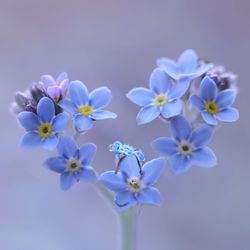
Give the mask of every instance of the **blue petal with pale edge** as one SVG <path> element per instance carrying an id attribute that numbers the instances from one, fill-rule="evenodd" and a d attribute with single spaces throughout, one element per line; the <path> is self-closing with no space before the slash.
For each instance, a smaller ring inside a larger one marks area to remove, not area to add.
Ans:
<path id="1" fill-rule="evenodd" d="M 206 145 L 210 142 L 212 138 L 214 133 L 214 129 L 211 127 L 207 125 L 201 125 L 193 131 L 191 138 L 191 142 L 193 143 L 195 147 L 200 148 L 198 147 L 202 147 Z"/>
<path id="2" fill-rule="evenodd" d="M 50 98 L 46 97 L 43 97 L 39 102 L 37 106 L 37 113 L 40 118 L 42 122 L 48 122 L 50 123 L 53 118 L 55 114 L 55 107 L 53 102 Z"/>
<path id="3" fill-rule="evenodd" d="M 140 106 L 146 106 L 152 103 L 155 97 L 155 96 L 154 92 L 150 89 L 143 88 L 141 87 L 137 87 L 139 88 L 135 88 L 129 91 L 126 96 L 127 96 L 128 99 L 134 103 Z"/>
<path id="4" fill-rule="evenodd" d="M 57 136 L 52 134 L 51 136 L 45 139 L 43 139 L 42 144 L 42 146 L 43 148 L 48 150 L 51 151 L 53 150 L 57 147 L 59 140 Z"/>
<path id="5" fill-rule="evenodd" d="M 216 155 L 214 153 L 210 148 L 206 147 L 199 149 L 193 152 L 191 158 L 193 164 L 202 167 L 212 167 L 216 165 L 217 163 Z"/>
<path id="6" fill-rule="evenodd" d="M 61 174 L 60 179 L 60 183 L 61 189 L 65 191 L 72 187 L 77 181 L 73 174 L 72 174 L 68 172 L 65 172 Z"/>
<path id="7" fill-rule="evenodd" d="M 119 192 L 116 197 L 115 202 L 115 207 L 118 212 L 122 212 L 136 205 L 137 203 L 137 201 L 132 193 L 127 191 L 122 191 L 124 192 Z"/>
<path id="8" fill-rule="evenodd" d="M 146 204 L 158 205 L 158 207 L 161 203 L 161 196 L 159 190 L 153 187 L 151 187 L 146 189 L 145 189 L 136 197 L 138 202 Z"/>
<path id="9" fill-rule="evenodd" d="M 101 111 L 95 111 L 91 116 L 92 119 L 97 120 L 110 119 L 114 119 L 118 116 L 114 113 L 109 111 L 103 110 L 99 110 Z"/>
<path id="10" fill-rule="evenodd" d="M 210 63 L 211 64 L 206 64 L 201 66 L 194 71 L 194 74 L 192 78 L 193 79 L 203 75 L 204 74 L 212 68 L 214 67 L 214 65 Z"/>
<path id="11" fill-rule="evenodd" d="M 195 51 L 190 49 L 188 49 L 183 52 L 178 59 L 178 63 L 181 70 L 187 73 L 190 72 L 194 71 L 197 67 L 198 61 L 198 57 Z"/>
<path id="12" fill-rule="evenodd" d="M 112 98 L 112 94 L 109 88 L 105 87 L 101 87 L 92 91 L 89 96 L 89 102 L 90 106 L 91 106 L 96 110 L 104 108 L 109 104 Z"/>
<path id="13" fill-rule="evenodd" d="M 21 147 L 28 148 L 32 148 L 40 146 L 42 143 L 42 141 L 37 132 L 27 132 L 22 138 L 20 143 Z"/>
<path id="14" fill-rule="evenodd" d="M 72 83 L 71 81 L 69 88 L 69 92 L 70 98 L 72 102 L 73 103 L 77 106 L 83 105 L 87 105 L 89 101 L 88 92 L 88 90 L 84 83 L 83 83 L 80 81 L 73 81 Z"/>
<path id="15" fill-rule="evenodd" d="M 168 75 L 174 79 L 179 69 L 176 62 L 171 59 L 167 58 L 159 58 L 157 61 L 157 63 L 158 67 L 162 68 Z"/>
<path id="16" fill-rule="evenodd" d="M 201 115 L 205 122 L 210 125 L 217 125 L 218 123 L 214 115 L 209 114 L 209 113 L 205 111 L 201 113 Z"/>
<path id="17" fill-rule="evenodd" d="M 206 101 L 214 101 L 217 95 L 218 91 L 217 85 L 216 84 L 210 77 L 206 76 L 202 81 L 200 87 L 200 94 L 202 98 Z"/>
<path id="18" fill-rule="evenodd" d="M 191 95 L 190 99 L 189 99 L 192 105 L 199 111 L 204 111 L 205 109 L 205 104 L 204 100 L 199 97 L 198 95 L 194 94 L 192 95 Z"/>
<path id="19" fill-rule="evenodd" d="M 237 109 L 233 108 L 230 107 L 230 108 L 223 109 L 221 112 L 220 110 L 216 116 L 218 119 L 219 120 L 225 122 L 233 122 L 238 120 L 239 118 L 239 113 Z"/>
<path id="20" fill-rule="evenodd" d="M 72 114 L 74 114 L 78 112 L 77 108 L 76 107 L 71 101 L 67 100 L 63 99 L 65 100 L 61 100 L 58 104 L 58 106 L 59 106 L 65 110 L 66 111 Z"/>
<path id="21" fill-rule="evenodd" d="M 24 128 L 29 131 L 33 131 L 37 130 L 40 124 L 39 120 L 37 115 L 32 112 L 24 111 L 22 112 L 20 112 L 17 117 L 19 121 Z"/>
<path id="22" fill-rule="evenodd" d="M 172 86 L 171 78 L 161 69 L 160 68 L 156 68 L 152 73 L 150 77 L 150 88 L 157 94 L 164 94 L 169 91 L 169 90 Z"/>
<path id="23" fill-rule="evenodd" d="M 177 145 L 175 141 L 169 138 L 162 137 L 153 141 L 153 143 L 152 143 L 155 150 L 162 156 L 171 156 L 177 152 Z"/>
<path id="24" fill-rule="evenodd" d="M 182 101 L 179 99 L 177 99 L 171 102 L 169 102 L 162 107 L 162 109 L 161 114 L 166 118 L 170 118 L 176 116 L 180 114 L 182 110 Z"/>
<path id="25" fill-rule="evenodd" d="M 57 84 L 61 84 L 60 83 L 68 78 L 68 74 L 65 72 L 64 72 L 60 73 L 60 74 L 57 78 L 56 80 Z"/>
<path id="26" fill-rule="evenodd" d="M 190 138 L 192 130 L 192 128 L 190 124 L 187 120 L 187 119 L 180 115 L 179 116 L 173 117 L 170 122 L 170 128 L 171 132 L 175 139 L 179 141 L 184 140 L 186 140 Z"/>
<path id="27" fill-rule="evenodd" d="M 75 120 L 75 129 L 79 132 L 83 132 L 88 130 L 92 128 L 93 126 L 93 121 L 89 117 L 82 115 L 76 115 Z"/>
<path id="28" fill-rule="evenodd" d="M 178 80 L 177 80 L 173 87 L 171 89 L 168 95 L 170 99 L 176 99 L 181 97 L 185 94 L 189 87 L 190 83 L 190 79 L 187 77 L 182 77 Z"/>
<path id="29" fill-rule="evenodd" d="M 114 172 L 116 171 L 108 171 L 106 172 L 105 172 L 99 177 L 99 181 L 106 187 L 111 190 L 115 192 L 120 192 L 124 191 L 127 187 L 126 183 L 123 176 L 120 172 L 116 173 Z"/>
<path id="30" fill-rule="evenodd" d="M 154 159 L 144 164 L 143 169 L 143 174 L 142 179 L 143 183 L 147 186 L 151 186 L 154 185 L 162 174 L 165 167 L 165 163 L 163 158 L 157 158 L 159 159 Z"/>
<path id="31" fill-rule="evenodd" d="M 60 157 L 52 157 L 47 159 L 44 163 L 45 166 L 51 170 L 58 173 L 63 173 L 65 171 L 66 167 L 66 163 L 64 158 L 59 156 Z"/>
<path id="32" fill-rule="evenodd" d="M 126 178 L 135 178 L 133 177 L 139 178 L 140 176 L 140 166 L 138 164 L 137 157 L 132 154 L 129 155 L 122 159 L 119 165 L 120 170 L 125 174 Z"/>
<path id="33" fill-rule="evenodd" d="M 79 158 L 84 166 L 89 165 L 90 163 L 93 159 L 96 152 L 97 147 L 96 146 L 95 144 L 91 143 L 87 144 L 85 144 L 80 147 L 79 152 Z"/>
<path id="34" fill-rule="evenodd" d="M 63 112 L 64 113 L 57 114 L 52 123 L 54 133 L 55 132 L 61 132 L 66 126 L 69 120 L 69 115 L 67 113 Z"/>
<path id="35" fill-rule="evenodd" d="M 230 89 L 222 91 L 218 94 L 218 95 L 216 99 L 216 103 L 218 104 L 220 110 L 221 109 L 227 108 L 232 105 L 235 100 L 236 96 L 236 91 L 232 90 L 228 90 Z"/>
<path id="36" fill-rule="evenodd" d="M 59 138 L 59 142 L 57 148 L 59 154 L 67 159 L 72 158 L 70 157 L 75 157 L 77 150 L 77 146 L 74 140 L 69 136 L 62 136 Z"/>
<path id="37" fill-rule="evenodd" d="M 97 180 L 97 175 L 94 169 L 90 166 L 86 166 L 81 170 L 83 171 L 80 171 L 78 176 L 79 178 L 79 180 L 87 182 L 96 182 Z"/>
<path id="38" fill-rule="evenodd" d="M 55 84 L 56 83 L 54 78 L 50 75 L 46 74 L 48 75 L 42 75 L 40 79 L 41 83 L 42 82 L 46 89 L 50 86 Z"/>
<path id="39" fill-rule="evenodd" d="M 139 125 L 151 122 L 152 121 L 159 116 L 161 111 L 160 111 L 159 107 L 153 106 L 155 105 L 152 105 L 141 108 L 141 109 L 137 115 L 136 120 L 138 124 Z"/>
<path id="40" fill-rule="evenodd" d="M 181 154 L 176 154 L 170 158 L 170 164 L 172 171 L 176 174 L 180 174 L 186 172 L 191 166 L 191 162 L 188 158 L 188 157 L 180 155 Z"/>

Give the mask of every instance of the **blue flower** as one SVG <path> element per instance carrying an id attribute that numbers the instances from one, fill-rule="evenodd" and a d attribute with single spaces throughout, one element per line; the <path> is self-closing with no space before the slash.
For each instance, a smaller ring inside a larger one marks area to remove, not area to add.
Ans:
<path id="1" fill-rule="evenodd" d="M 212 138 L 213 134 L 213 128 L 207 125 L 202 125 L 192 131 L 192 128 L 189 122 L 182 116 L 177 116 L 172 118 L 170 122 L 170 128 L 173 138 L 169 138 L 163 137 L 157 139 L 153 142 L 153 146 L 158 153 L 163 156 L 169 157 L 171 169 L 177 174 L 182 173 L 188 170 L 192 165 L 196 165 L 202 167 L 211 167 L 216 165 L 216 157 L 212 150 L 206 146 Z"/>
<path id="2" fill-rule="evenodd" d="M 116 114 L 109 111 L 103 110 L 110 102 L 112 98 L 111 91 L 106 87 L 101 87 L 94 90 L 89 94 L 86 86 L 82 82 L 78 81 L 73 81 L 75 82 L 71 82 L 69 89 L 70 100 L 64 100 L 60 101 L 58 105 L 67 111 L 74 115 L 75 129 L 79 132 L 83 132 L 92 128 L 93 124 L 93 121 L 97 120 L 108 119 L 113 119 L 117 117 Z"/>
<path id="3" fill-rule="evenodd" d="M 69 117 L 65 112 L 59 114 L 55 116 L 55 107 L 53 101 L 47 97 L 43 97 L 39 102 L 37 106 L 37 114 L 28 111 L 24 111 L 18 114 L 18 119 L 22 126 L 26 129 L 27 133 L 23 137 L 21 141 L 21 146 L 28 148 L 36 147 L 41 146 L 46 149 L 51 150 L 55 149 L 58 143 L 58 134 L 62 132 L 68 123 Z"/>
<path id="4" fill-rule="evenodd" d="M 110 171 L 103 173 L 100 177 L 100 182 L 104 185 L 109 189 L 116 193 L 115 203 L 117 211 L 123 211 L 129 208 L 134 206 L 139 203 L 159 205 L 161 201 L 160 193 L 159 190 L 153 187 L 156 182 L 161 175 L 164 169 L 164 160 L 161 158 L 155 159 L 145 163 L 142 169 L 142 174 L 141 174 L 137 159 L 133 154 L 127 156 L 121 161 L 120 166 L 120 172 Z"/>
<path id="5" fill-rule="evenodd" d="M 190 98 L 192 104 L 200 113 L 205 122 L 211 125 L 217 125 L 217 119 L 221 121 L 228 122 L 232 122 L 238 120 L 239 116 L 238 110 L 234 108 L 230 107 L 233 103 L 236 97 L 237 92 L 231 89 L 227 89 L 219 92 L 215 82 L 211 78 L 207 76 L 202 81 L 200 85 L 200 95 L 193 94 Z"/>
<path id="6" fill-rule="evenodd" d="M 144 124 L 150 122 L 156 118 L 161 115 L 165 118 L 170 118 L 177 115 L 181 113 L 182 109 L 182 102 L 179 98 L 184 94 L 182 91 L 177 90 L 173 86 L 173 82 L 172 84 L 171 79 L 162 69 L 156 68 L 152 73 L 150 77 L 150 89 L 140 87 L 132 89 L 126 96 L 134 103 L 142 107 L 138 114 L 136 119 L 138 124 Z"/>
<path id="7" fill-rule="evenodd" d="M 59 156 L 50 158 L 45 161 L 44 165 L 51 170 L 60 174 L 60 185 L 63 190 L 68 190 L 74 184 L 79 181 L 94 182 L 98 179 L 95 171 L 90 165 L 91 162 L 95 154 L 96 150 L 96 146 L 91 143 L 82 145 L 78 150 L 75 142 L 71 137 L 67 136 L 63 136 L 59 138 L 59 143 L 57 148 Z"/>

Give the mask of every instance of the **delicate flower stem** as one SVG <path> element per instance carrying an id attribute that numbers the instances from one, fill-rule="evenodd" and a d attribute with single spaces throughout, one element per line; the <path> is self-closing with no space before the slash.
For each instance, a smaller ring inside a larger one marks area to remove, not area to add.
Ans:
<path id="1" fill-rule="evenodd" d="M 98 192 L 108 203 L 113 204 L 114 200 L 114 197 L 112 193 L 101 184 L 100 183 L 96 183 L 96 185 L 95 186 Z"/>

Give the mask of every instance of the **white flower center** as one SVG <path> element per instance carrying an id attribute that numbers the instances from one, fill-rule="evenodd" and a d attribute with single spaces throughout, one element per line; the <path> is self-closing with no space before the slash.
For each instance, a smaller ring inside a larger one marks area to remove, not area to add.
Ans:
<path id="1" fill-rule="evenodd" d="M 131 192 L 135 193 L 139 193 L 142 189 L 142 185 L 141 181 L 137 178 L 131 178 L 130 180 L 129 178 L 127 185 L 128 183 L 128 188 Z"/>
<path id="2" fill-rule="evenodd" d="M 180 142 L 180 143 L 178 147 L 178 150 L 180 154 L 184 155 L 188 155 L 192 154 L 193 150 L 193 146 L 190 142 L 184 141 Z"/>
<path id="3" fill-rule="evenodd" d="M 80 169 L 81 165 L 81 163 L 77 160 L 78 159 L 72 158 L 68 160 L 67 165 L 67 170 L 70 172 L 76 172 Z"/>

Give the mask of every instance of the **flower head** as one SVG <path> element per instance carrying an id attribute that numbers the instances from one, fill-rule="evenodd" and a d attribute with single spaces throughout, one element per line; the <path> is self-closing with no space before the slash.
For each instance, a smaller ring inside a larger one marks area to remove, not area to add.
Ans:
<path id="1" fill-rule="evenodd" d="M 74 184 L 79 181 L 90 182 L 95 182 L 97 179 L 95 170 L 90 166 L 90 164 L 95 154 L 96 150 L 96 146 L 91 143 L 82 145 L 79 149 L 75 142 L 71 137 L 67 136 L 63 136 L 59 138 L 59 143 L 57 147 L 58 152 L 59 156 L 50 158 L 45 161 L 44 165 L 51 170 L 60 174 L 60 185 L 63 190 L 68 190 Z"/>
<path id="2" fill-rule="evenodd" d="M 232 122 L 238 120 L 239 114 L 237 109 L 231 107 L 236 97 L 236 91 L 229 89 L 224 90 L 219 92 L 215 82 L 211 78 L 207 76 L 201 82 L 199 91 L 199 95 L 194 94 L 189 98 L 192 104 L 200 113 L 205 122 L 211 125 L 217 125 L 217 120 L 228 122 Z"/>
<path id="3" fill-rule="evenodd" d="M 57 147 L 58 141 L 58 135 L 66 126 L 68 122 L 69 116 L 64 112 L 59 114 L 55 116 L 55 107 L 53 101 L 47 97 L 43 97 L 39 102 L 37 106 L 37 114 L 27 111 L 20 112 L 18 115 L 18 119 L 21 125 L 26 129 L 27 133 L 23 137 L 21 141 L 21 146 L 28 148 L 36 147 L 41 146 L 48 150 L 52 150 Z"/>
<path id="4" fill-rule="evenodd" d="M 100 182 L 104 185 L 109 189 L 116 193 L 115 203 L 117 211 L 123 211 L 129 208 L 134 206 L 139 203 L 148 204 L 159 205 L 161 200 L 160 193 L 154 186 L 158 179 L 161 175 L 164 169 L 164 160 L 160 158 L 152 160 L 144 164 L 141 172 L 136 158 L 132 153 L 124 158 L 120 165 L 120 171 L 116 173 L 115 171 L 110 171 L 103 173 L 100 177 Z"/>
<path id="5" fill-rule="evenodd" d="M 92 128 L 93 124 L 93 121 L 97 120 L 108 119 L 112 118 L 112 119 L 116 118 L 116 114 L 109 111 L 103 110 L 110 102 L 112 98 L 111 91 L 106 87 L 101 87 L 96 89 L 89 93 L 87 88 L 82 82 L 78 81 L 73 81 L 75 82 L 71 82 L 69 89 L 70 100 L 63 100 L 59 102 L 59 106 L 60 106 L 67 111 L 74 115 L 75 129 L 79 132 L 83 132 Z"/>
<path id="6" fill-rule="evenodd" d="M 173 171 L 177 174 L 182 173 L 188 170 L 192 165 L 196 165 L 202 167 L 211 167 L 216 165 L 216 157 L 212 150 L 206 146 L 212 138 L 213 134 L 213 128 L 207 125 L 202 125 L 197 128 L 193 130 L 189 122 L 182 116 L 177 116 L 172 118 L 170 122 L 170 128 L 173 138 L 162 137 L 157 139 L 153 142 L 153 146 L 157 152 L 161 155 L 169 158 L 171 167 Z"/>
<path id="7" fill-rule="evenodd" d="M 178 90 L 174 87 L 170 77 L 161 69 L 157 68 L 152 73 L 150 77 L 150 89 L 140 87 L 132 89 L 126 96 L 134 103 L 142 107 L 138 114 L 136 119 L 138 124 L 144 124 L 150 122 L 161 115 L 165 118 L 170 118 L 177 115 L 181 113 L 182 107 L 182 102 L 179 98 L 185 93 Z"/>

